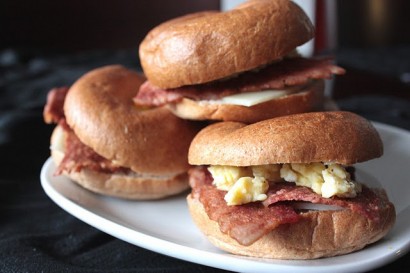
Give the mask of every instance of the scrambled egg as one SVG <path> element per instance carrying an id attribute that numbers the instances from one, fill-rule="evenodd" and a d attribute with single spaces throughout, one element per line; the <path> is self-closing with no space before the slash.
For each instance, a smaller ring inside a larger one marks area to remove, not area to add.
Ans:
<path id="1" fill-rule="evenodd" d="M 247 177 L 252 175 L 252 172 L 250 168 L 245 167 L 223 166 L 212 166 L 208 168 L 208 170 L 211 174 L 214 180 L 213 183 L 219 190 L 229 191 L 229 190 L 235 183 L 238 180 L 242 177 Z"/>
<path id="2" fill-rule="evenodd" d="M 252 202 L 265 200 L 267 197 L 266 193 L 269 187 L 269 182 L 287 181 L 296 183 L 296 185 L 308 187 L 317 193 L 326 198 L 334 196 L 345 197 L 355 197 L 361 190 L 361 185 L 350 179 L 350 175 L 341 165 L 335 164 L 312 163 L 310 164 L 281 164 L 263 165 L 247 167 L 223 166 L 210 166 L 208 169 L 214 179 L 213 184 L 220 190 L 226 191 L 225 200 L 228 205 L 238 205 Z"/>
<path id="3" fill-rule="evenodd" d="M 330 164 L 327 168 L 322 174 L 324 179 L 324 183 L 322 186 L 322 196 L 328 198 L 332 196 L 347 197 L 356 197 L 357 193 L 361 192 L 362 190 L 361 184 L 353 181 L 350 178 L 350 173 L 346 172 L 344 168 L 339 165 L 335 164 Z"/>
<path id="4" fill-rule="evenodd" d="M 253 166 L 251 167 L 252 171 L 254 177 L 264 177 L 266 180 L 274 182 L 275 181 L 281 181 L 280 172 L 281 165 L 279 164 L 273 164 L 269 165 L 261 165 Z"/>
<path id="5" fill-rule="evenodd" d="M 311 188 L 315 193 L 321 194 L 321 188 L 324 181 L 322 175 L 322 171 L 326 169 L 324 165 L 320 163 L 312 163 L 310 164 L 283 164 L 280 173 L 282 178 L 286 181 L 291 182 L 295 182 L 299 186 L 303 186 Z"/>
<path id="6" fill-rule="evenodd" d="M 266 193 L 269 187 L 268 181 L 275 181 L 280 180 L 280 165 L 262 165 L 258 166 L 246 167 L 224 166 L 210 166 L 208 169 L 214 179 L 213 183 L 217 188 L 217 189 L 226 191 L 225 200 L 228 205 L 238 205 L 252 202 L 265 200 L 267 197 Z"/>
<path id="7" fill-rule="evenodd" d="M 268 181 L 262 177 L 257 177 L 253 178 L 249 177 L 242 177 L 238 180 L 237 180 L 227 193 L 224 198 L 228 205 L 239 205 L 252 202 L 265 200 L 268 196 L 265 194 L 269 187 Z"/>
<path id="8" fill-rule="evenodd" d="M 332 164 L 326 165 L 322 163 L 312 163 L 310 164 L 284 164 L 280 171 L 281 176 L 285 181 L 297 183 L 296 185 L 309 187 L 315 192 L 327 198 L 334 196 L 345 197 L 355 197 L 359 191 L 361 193 L 361 185 L 358 183 L 351 180 L 350 175 L 340 164 Z"/>

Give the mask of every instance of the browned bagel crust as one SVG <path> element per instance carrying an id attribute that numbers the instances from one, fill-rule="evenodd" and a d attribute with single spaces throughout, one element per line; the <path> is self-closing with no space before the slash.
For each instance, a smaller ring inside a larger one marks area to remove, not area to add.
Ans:
<path id="1" fill-rule="evenodd" d="M 93 192 L 104 195 L 127 199 L 140 200 L 146 200 L 157 199 L 181 193 L 189 188 L 187 173 L 183 173 L 169 176 L 160 176 L 139 174 L 131 171 L 128 173 L 112 173 L 98 172 L 87 168 L 83 168 L 77 172 L 71 172 L 63 171 L 63 174 L 81 186 Z M 54 163 L 58 166 L 64 158 L 64 153 L 65 147 L 61 150 L 52 148 L 62 144 L 64 147 L 64 141 L 58 138 L 65 138 L 65 132 L 61 126 L 56 126 L 51 137 L 51 156 Z"/>
<path id="2" fill-rule="evenodd" d="M 200 120 L 210 120 L 237 121 L 245 123 L 253 123 L 275 117 L 318 110 L 323 107 L 324 97 L 324 84 L 323 80 L 316 80 L 311 84 L 302 92 L 297 93 L 271 100 L 248 107 L 239 105 L 225 104 L 213 104 L 200 101 L 196 101 L 186 98 L 177 103 L 169 103 L 167 106 L 173 113 L 183 119 Z"/>
<path id="3" fill-rule="evenodd" d="M 302 214 L 302 219 L 297 223 L 281 225 L 248 247 L 241 245 L 229 236 L 220 231 L 218 223 L 209 219 L 202 204 L 190 194 L 187 198 L 188 205 L 190 213 L 196 225 L 207 237 L 212 244 L 221 249 L 234 254 L 256 257 L 282 259 L 310 259 L 340 255 L 352 252 L 361 249 L 367 245 L 377 241 L 386 235 L 393 225 L 395 221 L 395 211 L 394 207 L 390 202 L 380 209 L 380 213 L 384 216 L 381 222 L 372 221 L 360 214 L 352 212 L 351 210 L 329 211 L 310 211 Z"/>
<path id="4" fill-rule="evenodd" d="M 118 165 L 129 168 L 139 173 L 162 175 L 173 175 L 185 172 L 188 168 L 188 163 L 186 157 L 190 142 L 198 130 L 198 125 L 175 117 L 168 109 L 163 108 L 141 111 L 136 108 L 132 100 L 144 79 L 141 75 L 123 67 L 114 65 L 99 68 L 87 73 L 74 83 L 67 94 L 64 106 L 64 110 L 67 122 L 82 142 L 93 149 L 97 153 L 109 160 L 113 161 Z"/>
<path id="5" fill-rule="evenodd" d="M 224 12 L 203 12 L 189 15 L 166 22 L 151 30 L 140 45 L 139 54 L 144 72 L 150 82 L 161 88 L 173 88 L 185 85 L 199 84 L 223 78 L 264 65 L 281 58 L 300 45 L 314 37 L 314 27 L 303 10 L 291 1 L 285 0 L 250 0 L 230 11 Z"/>
<path id="6" fill-rule="evenodd" d="M 190 165 L 221 165 L 244 166 L 286 163 L 332 162 L 349 165 L 382 156 L 383 150 L 383 145 L 379 135 L 369 121 L 353 113 L 340 111 L 332 111 L 330 112 L 317 112 L 297 114 L 275 118 L 248 125 L 237 122 L 222 122 L 211 125 L 199 132 L 192 142 L 188 154 Z"/>

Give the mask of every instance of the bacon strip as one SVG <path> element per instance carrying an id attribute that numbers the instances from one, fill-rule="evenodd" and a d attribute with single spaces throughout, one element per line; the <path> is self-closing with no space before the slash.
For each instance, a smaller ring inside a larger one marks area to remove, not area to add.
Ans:
<path id="1" fill-rule="evenodd" d="M 292 206 L 292 201 L 302 201 L 329 205 L 338 206 L 360 213 L 372 221 L 381 221 L 380 212 L 381 208 L 385 208 L 389 202 L 385 193 L 381 190 L 375 190 L 364 187 L 361 193 L 355 198 L 344 199 L 340 198 L 324 198 L 305 187 L 300 187 L 288 182 L 272 184 L 267 194 L 268 198 L 263 203 L 257 202 L 236 206 L 228 206 L 224 200 L 224 196 L 226 192 L 218 190 L 212 185 L 212 177 L 205 167 L 196 167 L 189 171 L 191 188 L 193 197 L 198 199 L 203 205 L 210 219 L 218 222 L 220 229 L 223 233 L 227 234 L 243 245 L 249 245 L 282 224 L 298 222 L 300 216 Z"/>
<path id="2" fill-rule="evenodd" d="M 120 172 L 125 173 L 131 171 L 127 168 L 121 167 L 113 163 L 107 159 L 101 156 L 89 147 L 82 143 L 74 133 L 68 126 L 62 126 L 66 133 L 65 146 L 65 150 L 64 157 L 60 164 L 56 170 L 55 175 L 60 175 L 64 173 L 79 172 L 84 168 L 98 172 L 109 173 Z"/>
<path id="3" fill-rule="evenodd" d="M 64 118 L 64 115 L 63 108 L 66 95 L 69 89 L 68 87 L 57 87 L 59 88 L 54 88 L 48 92 L 46 105 L 45 106 L 43 110 L 43 117 L 44 121 L 48 124 L 54 123 L 58 123 L 60 120 Z"/>
<path id="4" fill-rule="evenodd" d="M 258 91 L 272 89 L 279 89 L 306 84 L 312 79 L 322 79 L 329 78 L 334 74 L 344 74 L 346 70 L 333 64 L 331 58 L 321 59 L 289 58 L 270 65 L 257 71 L 251 71 L 243 73 L 236 77 L 228 79 L 224 81 L 218 81 L 206 84 L 183 86 L 178 88 L 165 90 L 153 85 L 148 81 L 143 84 L 134 100 L 137 105 L 144 106 L 160 106 L 169 103 L 181 101 L 184 97 L 196 100 L 216 100 L 226 96 L 238 93 Z"/>
<path id="5" fill-rule="evenodd" d="M 362 191 L 356 198 L 341 198 L 335 197 L 329 198 L 325 198 L 320 195 L 315 193 L 310 189 L 306 187 L 295 186 L 294 183 L 284 182 L 286 183 L 278 183 L 271 185 L 267 194 L 268 198 L 262 203 L 267 206 L 283 201 L 302 201 L 320 204 L 343 207 L 363 215 L 373 221 L 380 221 L 380 207 L 383 207 L 383 200 L 373 191 L 363 185 L 362 187 Z"/>
<path id="6" fill-rule="evenodd" d="M 251 203 L 239 206 L 228 206 L 224 199 L 225 192 L 216 189 L 209 181 L 213 182 L 205 177 L 209 176 L 206 169 L 201 167 L 190 170 L 190 184 L 193 189 L 192 193 L 194 198 L 198 198 L 203 205 L 210 219 L 218 222 L 222 232 L 226 233 L 243 245 L 250 245 L 256 241 L 261 237 L 282 224 L 289 223 L 296 223 L 299 219 L 299 215 L 294 211 L 292 207 L 278 204 L 266 207 L 259 203 Z M 205 180 L 199 180 L 201 176 L 206 178 Z"/>

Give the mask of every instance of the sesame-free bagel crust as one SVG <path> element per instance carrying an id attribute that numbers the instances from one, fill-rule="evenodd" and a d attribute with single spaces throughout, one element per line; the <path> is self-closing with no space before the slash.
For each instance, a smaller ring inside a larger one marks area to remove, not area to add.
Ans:
<path id="1" fill-rule="evenodd" d="M 96 171 L 86 167 L 76 172 L 69 172 L 64 170 L 62 174 L 68 177 L 81 186 L 93 192 L 104 195 L 127 199 L 140 200 L 147 200 L 163 198 L 183 192 L 189 188 L 187 181 L 187 174 L 183 173 L 175 175 L 165 176 L 158 176 L 147 174 L 139 174 L 131 171 L 126 173 L 118 172 L 108 172 Z M 59 125 L 54 128 L 51 138 L 51 156 L 56 166 L 59 166 L 63 159 L 66 151 L 65 146 L 66 131 Z M 60 149 L 55 149 L 55 147 L 60 147 Z"/>
<path id="2" fill-rule="evenodd" d="M 140 45 L 139 54 L 144 73 L 150 82 L 161 88 L 173 88 L 185 85 L 199 84 L 227 77 L 248 70 L 253 69 L 280 59 L 300 45 L 314 37 L 314 27 L 303 10 L 291 1 L 285 0 L 250 0 L 232 10 L 224 12 L 201 12 L 177 18 L 164 23 L 151 30 Z"/>
<path id="3" fill-rule="evenodd" d="M 386 203 L 380 210 L 382 221 L 378 222 L 369 219 L 358 213 L 353 212 L 349 209 L 333 211 L 309 211 L 301 214 L 302 219 L 296 223 L 281 225 L 264 236 L 250 246 L 243 246 L 226 234 L 222 233 L 217 222 L 210 220 L 201 202 L 190 194 L 187 198 L 188 206 L 190 213 L 195 224 L 207 237 L 212 244 L 221 249 L 234 254 L 256 257 L 280 259 L 311 259 L 341 255 L 362 249 L 367 245 L 377 241 L 384 237 L 392 227 L 395 221 L 395 211 L 394 206 L 390 203 Z M 381 196 L 386 193 L 380 192 Z"/>
<path id="4" fill-rule="evenodd" d="M 87 73 L 74 83 L 67 94 L 64 106 L 64 112 L 68 124 L 83 143 L 108 160 L 114 161 L 117 165 L 129 168 L 136 172 L 160 175 L 173 175 L 186 172 L 189 166 L 186 157 L 190 142 L 198 130 L 198 126 L 191 122 L 182 120 L 176 117 L 168 110 L 164 108 L 159 108 L 141 111 L 132 103 L 132 98 L 138 92 L 138 88 L 145 79 L 138 73 L 117 65 L 99 68 Z"/>
<path id="5" fill-rule="evenodd" d="M 208 126 L 198 133 L 191 144 L 189 152 L 189 163 L 193 165 L 220 165 L 243 166 L 289 163 L 331 162 L 348 165 L 380 157 L 383 152 L 383 145 L 379 135 L 371 123 L 364 118 L 354 113 L 341 111 L 331 111 L 329 112 L 312 112 L 279 117 L 248 125 L 237 122 L 221 122 Z"/>

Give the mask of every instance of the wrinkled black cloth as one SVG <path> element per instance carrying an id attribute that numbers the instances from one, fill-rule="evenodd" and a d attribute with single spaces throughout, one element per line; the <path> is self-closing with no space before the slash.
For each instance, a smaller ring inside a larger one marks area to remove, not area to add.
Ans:
<path id="1" fill-rule="evenodd" d="M 43 124 L 42 112 L 47 92 L 53 87 L 69 85 L 88 70 L 107 64 L 122 64 L 130 68 L 139 69 L 138 65 L 137 50 L 114 52 L 92 52 L 62 56 L 28 57 L 14 50 L 0 52 L 0 212 L 0 272 L 220 272 L 224 271 L 165 256 L 127 243 L 104 233 L 82 222 L 60 208 L 45 194 L 40 184 L 39 176 L 42 165 L 49 156 L 49 140 L 53 126 Z M 400 113 L 408 113 L 410 102 L 392 98 L 360 97 L 340 101 L 342 108 L 359 113 L 368 118 L 410 129 L 410 117 Z M 410 267 L 408 254 L 396 261 L 373 272 L 400 272 Z M 390 102 L 395 108 L 389 112 L 377 108 Z"/>

